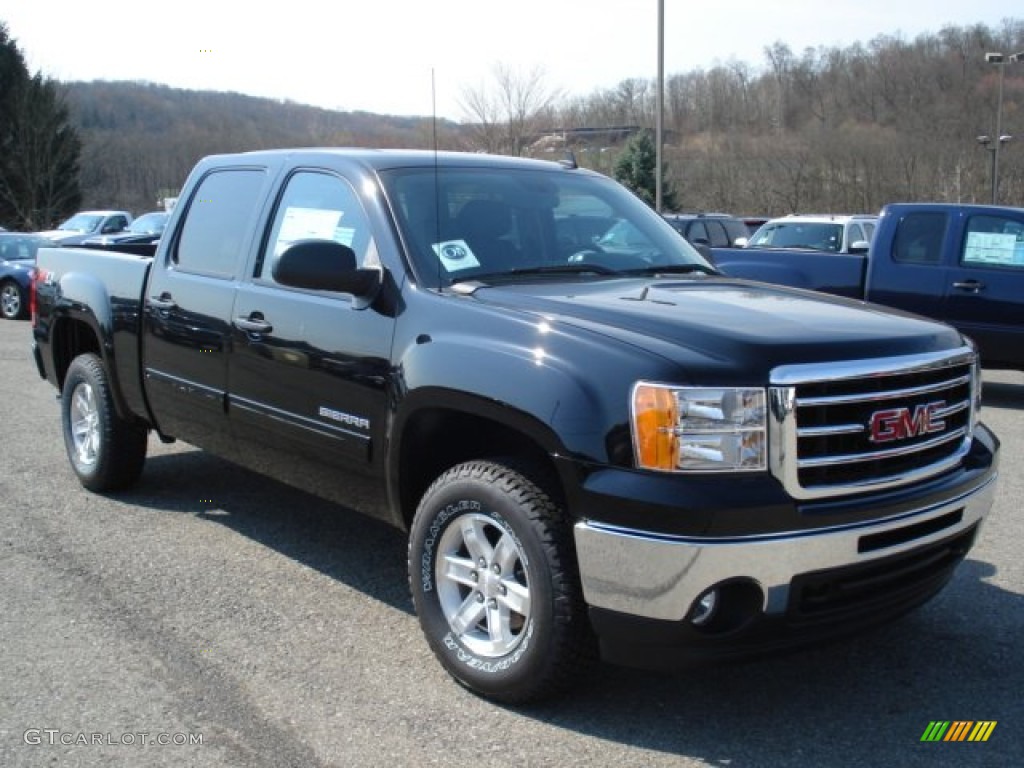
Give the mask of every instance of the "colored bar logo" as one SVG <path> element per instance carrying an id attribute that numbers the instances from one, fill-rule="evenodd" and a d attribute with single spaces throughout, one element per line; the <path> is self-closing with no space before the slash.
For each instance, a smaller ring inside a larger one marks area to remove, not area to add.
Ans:
<path id="1" fill-rule="evenodd" d="M 931 721 L 920 739 L 921 742 L 936 742 L 940 741 L 955 742 L 961 742 L 965 741 L 976 742 L 988 741 L 998 721 Z"/>

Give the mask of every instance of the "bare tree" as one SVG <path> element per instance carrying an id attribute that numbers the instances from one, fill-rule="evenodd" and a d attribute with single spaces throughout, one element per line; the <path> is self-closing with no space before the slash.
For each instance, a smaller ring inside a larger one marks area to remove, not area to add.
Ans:
<path id="1" fill-rule="evenodd" d="M 467 126 L 478 148 L 484 152 L 496 154 L 501 152 L 504 131 L 501 108 L 485 84 L 480 85 L 463 89 L 459 102 L 469 121 Z"/>
<path id="2" fill-rule="evenodd" d="M 493 69 L 493 84 L 489 87 L 485 84 L 463 89 L 459 102 L 471 122 L 468 127 L 473 133 L 482 149 L 488 152 L 521 155 L 540 126 L 540 120 L 558 94 L 546 85 L 544 71 L 538 67 L 524 73 L 499 63 Z"/>

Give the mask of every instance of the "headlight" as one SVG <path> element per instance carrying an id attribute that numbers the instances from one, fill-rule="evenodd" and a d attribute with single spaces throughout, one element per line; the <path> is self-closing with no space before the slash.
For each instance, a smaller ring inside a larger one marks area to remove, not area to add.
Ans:
<path id="1" fill-rule="evenodd" d="M 634 388 L 631 405 L 632 425 L 637 464 L 639 468 L 683 472 L 759 471 L 766 469 L 766 394 L 764 389 L 738 388 L 676 387 L 640 381 Z"/>

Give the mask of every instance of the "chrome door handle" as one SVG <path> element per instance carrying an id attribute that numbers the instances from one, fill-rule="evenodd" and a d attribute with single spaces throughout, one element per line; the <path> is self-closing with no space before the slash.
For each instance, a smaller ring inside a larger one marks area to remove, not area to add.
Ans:
<path id="1" fill-rule="evenodd" d="M 149 304 L 156 309 L 166 311 L 176 309 L 178 305 L 173 300 L 169 294 L 162 294 L 159 296 L 151 296 L 149 300 Z"/>
<path id="2" fill-rule="evenodd" d="M 953 287 L 957 289 L 974 293 L 977 293 L 986 287 L 984 283 L 980 281 L 971 279 L 971 280 L 953 282 Z"/>
<path id="3" fill-rule="evenodd" d="M 258 317 L 249 316 L 249 317 L 240 316 L 235 318 L 233 323 L 235 327 L 246 332 L 263 334 L 270 333 L 273 329 L 272 324 Z"/>

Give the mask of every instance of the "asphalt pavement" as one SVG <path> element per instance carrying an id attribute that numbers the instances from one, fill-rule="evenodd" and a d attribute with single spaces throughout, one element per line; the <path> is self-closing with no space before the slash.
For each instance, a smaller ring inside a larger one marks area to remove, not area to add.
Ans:
<path id="1" fill-rule="evenodd" d="M 1020 645 L 1024 628 L 1024 373 L 987 371 L 984 416 L 1003 442 L 1002 470 L 995 506 L 974 550 L 941 596 L 899 622 L 845 642 L 776 659 L 668 674 L 600 667 L 579 689 L 556 701 L 531 708 L 498 707 L 464 691 L 443 673 L 421 637 L 406 585 L 403 533 L 233 466 L 182 444 L 166 446 L 153 439 L 141 483 L 129 493 L 101 497 L 79 488 L 64 455 L 55 390 L 39 378 L 29 356 L 30 324 L 0 320 L 0 499 L 0 766 L 229 766 L 266 768 L 337 766 L 728 766 L 732 768 L 795 766 L 1013 766 L 1024 757 L 1024 668 Z M 995 721 L 988 742 L 921 742 L 932 721 Z"/>

